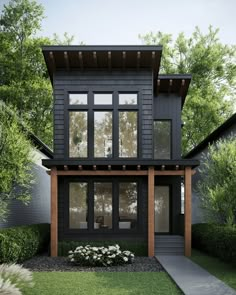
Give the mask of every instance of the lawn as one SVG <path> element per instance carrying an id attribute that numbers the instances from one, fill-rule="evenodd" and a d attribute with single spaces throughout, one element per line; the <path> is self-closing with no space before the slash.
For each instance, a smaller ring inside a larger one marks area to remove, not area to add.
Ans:
<path id="1" fill-rule="evenodd" d="M 217 258 L 209 256 L 206 254 L 197 250 L 192 250 L 192 255 L 191 260 L 198 264 L 199 265 L 218 278 L 234 289 L 236 289 L 236 265 L 228 264 L 221 261 Z"/>
<path id="2" fill-rule="evenodd" d="M 23 294 L 28 295 L 49 295 L 53 294 L 60 295 L 95 295 L 93 294 L 100 295 L 142 295 L 140 294 L 150 295 L 154 294 L 169 295 L 182 294 L 173 282 L 165 272 L 108 272 L 104 273 L 100 272 L 34 272 L 34 280 L 35 284 L 34 288 L 25 290 Z"/>

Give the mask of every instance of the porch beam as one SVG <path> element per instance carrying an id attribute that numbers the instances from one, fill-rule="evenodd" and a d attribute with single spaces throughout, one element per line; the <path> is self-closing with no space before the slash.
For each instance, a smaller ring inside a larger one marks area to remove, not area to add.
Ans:
<path id="1" fill-rule="evenodd" d="M 191 167 L 186 167 L 185 170 L 185 205 L 184 210 L 185 222 L 185 256 L 190 257 L 191 255 L 191 223 L 192 225 L 191 218 L 191 189 L 192 191 L 191 184 L 191 177 L 192 179 Z"/>
<path id="2" fill-rule="evenodd" d="M 70 176 L 68 175 L 75 176 L 83 176 L 81 175 L 88 176 L 93 176 L 102 175 L 107 176 L 111 175 L 116 176 L 125 175 L 132 176 L 148 176 L 148 170 L 141 170 L 141 167 L 138 167 L 139 165 L 137 167 L 137 171 L 135 170 L 126 170 L 126 166 L 124 165 L 123 164 L 122 170 L 111 170 L 111 165 L 108 165 L 108 171 L 106 170 L 83 170 L 83 169 L 82 165 L 79 165 L 78 168 L 80 170 L 57 170 L 57 175 L 64 176 Z M 158 170 L 154 170 L 154 175 L 157 176 L 185 176 L 185 170 Z M 193 175 L 197 172 L 195 170 L 191 170 L 191 175 Z M 47 174 L 51 175 L 51 173 L 50 169 L 49 171 L 48 169 Z M 94 167 L 95 165 L 97 169 L 97 167 L 95 164 Z M 92 168 L 95 169 L 95 167 Z"/>
<path id="3" fill-rule="evenodd" d="M 152 166 L 148 168 L 148 256 L 150 257 L 154 256 L 154 177 L 155 179 L 154 167 Z"/>
<path id="4" fill-rule="evenodd" d="M 52 257 L 56 257 L 58 254 L 58 183 L 57 168 L 55 167 L 54 166 L 51 170 L 51 220 L 50 237 L 51 255 Z"/>
<path id="5" fill-rule="evenodd" d="M 57 173 L 57 175 L 64 176 L 68 175 L 75 176 L 100 176 L 98 175 L 105 176 L 133 176 L 131 175 L 136 176 L 142 175 L 140 176 L 148 175 L 148 171 L 142 170 L 99 170 L 67 170 L 69 171 L 58 170 Z M 93 169 L 97 168 L 95 164 Z"/>

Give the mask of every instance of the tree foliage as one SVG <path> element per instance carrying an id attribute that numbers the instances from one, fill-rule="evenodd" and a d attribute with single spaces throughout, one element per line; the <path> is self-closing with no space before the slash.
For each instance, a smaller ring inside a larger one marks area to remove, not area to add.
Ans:
<path id="1" fill-rule="evenodd" d="M 47 74 L 46 68 L 40 46 L 52 43 L 48 38 L 36 38 L 35 34 L 40 28 L 41 22 L 43 18 L 43 7 L 35 1 L 25 0 L 11 0 L 8 5 L 5 5 L 1 15 L 0 26 L 0 85 L 0 98 L 8 105 L 9 103 L 18 109 L 19 114 L 30 126 L 33 132 L 45 142 L 50 145 L 52 144 L 52 90 Z"/>
<path id="2" fill-rule="evenodd" d="M 0 19 L 0 98 L 8 105 L 9 103 L 15 107 L 24 121 L 28 122 L 34 134 L 51 147 L 53 138 L 52 133 L 52 90 L 42 52 L 42 46 L 52 44 L 57 45 L 65 44 L 69 45 L 73 41 L 74 37 L 66 33 L 61 40 L 56 34 L 51 38 L 36 37 L 36 33 L 38 33 L 41 27 L 41 23 L 44 17 L 44 11 L 42 5 L 33 0 L 11 0 L 8 5 L 5 5 Z"/>
<path id="3" fill-rule="evenodd" d="M 0 104 L 0 153 L 1 157 L 0 166 L 0 219 L 5 220 L 9 212 L 8 206 L 13 199 L 19 200 L 26 204 L 30 201 L 30 189 L 33 182 L 33 176 L 30 170 L 32 162 L 31 145 L 24 132 L 21 125 L 19 125 L 19 120 L 13 111 L 9 111 L 4 105 Z"/>
<path id="4" fill-rule="evenodd" d="M 194 147 L 232 114 L 236 95 L 236 47 L 222 44 L 218 38 L 219 29 L 213 29 L 210 25 L 209 31 L 204 35 L 197 26 L 193 34 L 188 38 L 181 32 L 174 42 L 171 34 L 166 34 L 161 32 L 155 33 L 152 32 L 139 37 L 146 44 L 159 44 L 163 45 L 163 52 L 161 62 L 161 73 L 168 74 L 179 74 L 192 73 L 192 79 L 187 99 L 183 110 L 182 119 L 185 124 L 183 128 L 183 142 L 182 149 L 184 154 Z"/>
<path id="5" fill-rule="evenodd" d="M 203 209 L 207 216 L 210 220 L 233 225 L 236 212 L 236 141 L 235 136 L 227 139 L 221 140 L 209 147 L 209 152 L 202 157 L 202 167 L 200 170 L 201 179 L 198 183 L 197 188 Z"/>

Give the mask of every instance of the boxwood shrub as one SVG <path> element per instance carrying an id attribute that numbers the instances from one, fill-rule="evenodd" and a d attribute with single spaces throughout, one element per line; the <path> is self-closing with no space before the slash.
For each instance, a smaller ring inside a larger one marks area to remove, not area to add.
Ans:
<path id="1" fill-rule="evenodd" d="M 36 254 L 43 251 L 47 250 L 48 248 L 50 233 L 50 224 L 35 224 L 33 225 L 28 225 L 9 228 L 3 229 L 0 230 L 0 263 L 18 262 L 22 262 L 32 257 Z"/>
<path id="2" fill-rule="evenodd" d="M 89 245 L 93 247 L 108 247 L 109 245 L 118 244 L 122 250 L 127 250 L 131 252 L 136 256 L 147 256 L 147 245 L 145 242 L 139 241 L 135 241 L 137 242 L 121 240 L 120 241 L 116 240 L 95 241 L 90 241 L 86 240 L 88 241 L 59 241 L 58 246 L 58 255 L 61 256 L 67 256 L 69 251 L 73 249 L 75 249 L 80 246 L 84 246 Z"/>
<path id="3" fill-rule="evenodd" d="M 192 239 L 193 247 L 206 252 L 211 255 L 217 257 L 226 262 L 236 263 L 236 228 L 231 227 L 223 225 L 215 224 L 210 224 L 204 223 L 202 224 L 194 224 L 192 227 Z"/>

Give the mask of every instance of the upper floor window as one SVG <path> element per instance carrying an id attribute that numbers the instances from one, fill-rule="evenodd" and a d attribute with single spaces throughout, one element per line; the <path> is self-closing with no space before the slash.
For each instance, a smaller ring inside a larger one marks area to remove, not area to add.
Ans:
<path id="1" fill-rule="evenodd" d="M 69 156 L 72 157 L 87 157 L 87 127 L 87 112 L 85 111 L 78 111 L 74 112 L 69 112 Z"/>
<path id="2" fill-rule="evenodd" d="M 69 93 L 68 114 L 69 126 L 67 136 L 69 136 L 68 145 L 69 157 L 76 158 L 87 158 L 91 159 L 96 158 L 111 158 L 115 157 L 126 158 L 136 158 L 138 154 L 138 116 L 137 93 L 119 93 L 115 92 L 111 93 L 93 93 L 87 92 L 89 93 Z M 116 145 L 112 143 L 116 141 Z"/>
<path id="3" fill-rule="evenodd" d="M 122 95 L 120 92 L 119 97 L 119 105 L 137 105 L 137 94 L 133 93 L 133 94 L 131 93 L 127 94 L 123 93 Z"/>
<path id="4" fill-rule="evenodd" d="M 95 111 L 94 114 L 94 157 L 103 157 L 107 158 L 107 157 L 111 158 L 112 156 L 112 125 L 113 118 L 112 113 L 111 111 L 103 112 Z"/>
<path id="5" fill-rule="evenodd" d="M 102 94 L 98 93 L 100 94 L 94 94 L 94 104 L 97 105 L 112 105 L 112 94 L 108 93 L 100 93 Z"/>
<path id="6" fill-rule="evenodd" d="M 169 120 L 157 120 L 159 121 L 154 121 L 154 159 L 171 159 L 171 121 Z"/>
<path id="7" fill-rule="evenodd" d="M 137 112 L 129 111 L 120 111 L 119 114 L 119 157 L 137 157 Z"/>
<path id="8" fill-rule="evenodd" d="M 69 96 L 69 104 L 72 105 L 87 105 L 88 103 L 88 97 L 87 93 L 70 93 Z"/>

